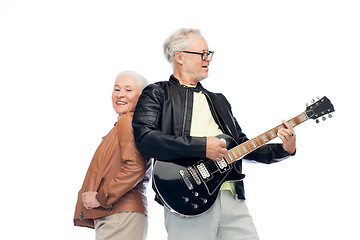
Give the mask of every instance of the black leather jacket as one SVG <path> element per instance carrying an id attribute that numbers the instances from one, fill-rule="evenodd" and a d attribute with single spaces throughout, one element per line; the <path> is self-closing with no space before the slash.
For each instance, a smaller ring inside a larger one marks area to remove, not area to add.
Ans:
<path id="1" fill-rule="evenodd" d="M 231 110 L 231 106 L 227 100 L 222 94 L 209 92 L 199 83 L 196 88 L 187 87 L 179 84 L 179 81 L 172 75 L 168 81 L 158 82 L 150 85 L 145 88 L 138 101 L 133 118 L 134 137 L 138 148 L 145 156 L 164 161 L 171 161 L 177 159 L 198 157 L 202 158 L 206 157 L 206 137 L 194 137 L 190 136 L 193 102 L 193 92 L 202 91 L 207 98 L 211 112 L 216 122 L 224 133 L 232 137 L 240 144 L 248 140 L 246 136 L 242 131 Z M 246 159 L 268 164 L 280 161 L 286 157 L 291 156 L 282 148 L 282 144 L 267 144 L 245 156 Z M 245 199 L 243 180 L 235 183 L 236 194 L 238 199 Z M 238 169 L 242 169 L 242 161 L 240 160 L 235 163 Z"/>

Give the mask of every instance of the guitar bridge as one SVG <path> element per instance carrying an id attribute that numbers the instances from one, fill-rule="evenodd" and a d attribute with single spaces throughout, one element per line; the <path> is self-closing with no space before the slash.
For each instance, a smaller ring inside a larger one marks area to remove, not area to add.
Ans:
<path id="1" fill-rule="evenodd" d="M 193 190 L 193 188 L 194 188 L 192 184 L 186 175 L 184 170 L 180 170 L 179 173 L 184 181 L 189 190 Z"/>

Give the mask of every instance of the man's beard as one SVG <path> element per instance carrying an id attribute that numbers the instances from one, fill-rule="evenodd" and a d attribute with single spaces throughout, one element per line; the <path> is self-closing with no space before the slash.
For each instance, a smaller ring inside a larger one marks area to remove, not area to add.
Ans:
<path id="1" fill-rule="evenodd" d="M 200 75 L 195 79 L 198 83 L 199 82 L 207 78 L 208 76 L 208 75 L 207 73 L 205 77 L 204 75 Z"/>

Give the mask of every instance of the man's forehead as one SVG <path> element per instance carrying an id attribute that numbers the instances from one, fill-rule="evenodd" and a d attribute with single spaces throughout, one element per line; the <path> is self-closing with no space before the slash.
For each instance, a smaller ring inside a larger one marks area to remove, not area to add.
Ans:
<path id="1" fill-rule="evenodd" d="M 204 37 L 200 36 L 196 36 L 196 37 L 189 39 L 189 45 L 190 47 L 195 49 L 197 50 L 204 51 L 208 51 L 208 46 L 206 40 L 205 41 Z"/>

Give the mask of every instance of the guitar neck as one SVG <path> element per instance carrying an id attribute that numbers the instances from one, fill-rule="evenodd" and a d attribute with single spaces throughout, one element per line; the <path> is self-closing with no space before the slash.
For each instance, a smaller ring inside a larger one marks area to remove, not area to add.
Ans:
<path id="1" fill-rule="evenodd" d="M 284 124 L 281 124 L 265 132 L 260 135 L 241 144 L 233 148 L 228 151 L 225 157 L 225 159 L 229 164 L 238 160 L 244 157 L 244 156 L 260 147 L 277 137 L 277 133 L 279 129 L 284 128 L 285 128 Z M 288 121 L 291 126 L 294 127 L 301 124 L 309 119 L 305 112 L 293 118 Z"/>

